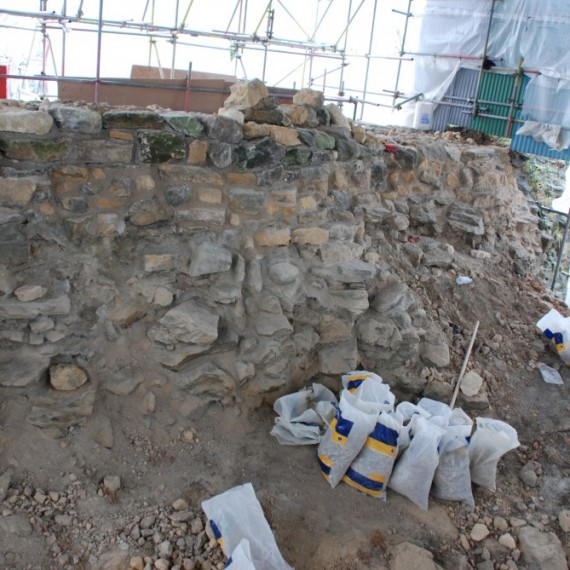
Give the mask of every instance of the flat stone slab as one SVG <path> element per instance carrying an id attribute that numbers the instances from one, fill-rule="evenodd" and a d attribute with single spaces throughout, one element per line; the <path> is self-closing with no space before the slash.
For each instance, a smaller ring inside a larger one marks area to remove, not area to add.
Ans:
<path id="1" fill-rule="evenodd" d="M 47 113 L 43 111 L 36 111 L 14 108 L 10 108 L 0 109 L 0 131 L 22 133 L 40 135 L 45 135 L 51 130 L 53 123 L 53 118 Z"/>
<path id="2" fill-rule="evenodd" d="M 4 351 L 0 353 L 0 385 L 7 387 L 22 387 L 39 382 L 48 367 L 50 363 L 49 357 L 43 356 L 35 352 L 28 350 L 23 350 L 19 352 L 13 351 Z"/>

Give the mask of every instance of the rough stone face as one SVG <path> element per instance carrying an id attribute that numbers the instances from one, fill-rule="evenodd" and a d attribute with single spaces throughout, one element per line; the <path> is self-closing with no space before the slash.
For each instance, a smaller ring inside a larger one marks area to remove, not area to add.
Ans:
<path id="1" fill-rule="evenodd" d="M 483 378 L 478 374 L 475 371 L 471 370 L 464 377 L 462 381 L 461 387 L 461 391 L 467 396 L 472 396 L 476 395 L 479 391 L 483 383 Z"/>
<path id="2" fill-rule="evenodd" d="M 192 195 L 192 191 L 190 187 L 185 185 L 178 185 L 176 186 L 171 186 L 166 190 L 165 195 L 166 200 L 171 206 L 176 207 L 182 205 L 190 200 Z"/>
<path id="3" fill-rule="evenodd" d="M 176 131 L 185 135 L 195 137 L 201 136 L 204 131 L 204 126 L 197 117 L 191 114 L 173 111 L 174 112 L 163 113 L 162 116 L 171 127 Z"/>
<path id="4" fill-rule="evenodd" d="M 194 395 L 212 399 L 222 399 L 230 395 L 235 390 L 235 382 L 229 373 L 225 371 L 213 362 L 198 362 L 185 369 L 176 380 L 176 386 L 181 389 Z"/>
<path id="5" fill-rule="evenodd" d="M 472 541 L 479 542 L 483 540 L 488 536 L 490 532 L 486 525 L 481 523 L 476 523 L 473 527 L 470 534 Z"/>
<path id="6" fill-rule="evenodd" d="M 252 189 L 239 188 L 235 188 L 230 190 L 229 196 L 230 200 L 229 204 L 231 209 L 239 213 L 256 214 L 260 212 L 264 209 L 266 201 L 266 194 Z"/>
<path id="7" fill-rule="evenodd" d="M 9 158 L 16 160 L 31 160 L 41 162 L 50 162 L 67 158 L 72 148 L 72 141 L 64 137 L 58 137 L 58 138 L 46 140 L 36 140 L 32 139 L 26 140 L 6 140 L 0 141 L 0 150 Z"/>
<path id="8" fill-rule="evenodd" d="M 87 382 L 88 378 L 86 373 L 80 368 L 74 365 L 60 364 L 51 366 L 49 371 L 50 377 L 50 384 L 57 390 L 68 391 L 75 390 Z"/>
<path id="9" fill-rule="evenodd" d="M 22 302 L 28 302 L 36 300 L 42 297 L 47 293 L 47 289 L 45 287 L 38 285 L 24 285 L 15 290 L 14 293 L 18 300 Z"/>
<path id="10" fill-rule="evenodd" d="M 268 247 L 287 246 L 291 241 L 291 230 L 287 228 L 286 229 L 274 230 L 263 230 L 256 233 L 254 237 L 256 245 L 263 247 Z"/>
<path id="11" fill-rule="evenodd" d="M 195 248 L 193 252 L 189 269 L 188 274 L 193 277 L 227 271 L 231 268 L 232 260 L 231 251 L 225 247 L 211 242 L 203 242 Z"/>
<path id="12" fill-rule="evenodd" d="M 238 148 L 237 153 L 240 168 L 245 169 L 275 165 L 280 163 L 285 154 L 285 149 L 270 138 L 264 138 L 262 139 L 257 139 L 249 143 L 245 143 Z"/>
<path id="13" fill-rule="evenodd" d="M 152 198 L 152 199 L 135 202 L 130 208 L 128 213 L 130 222 L 136 226 L 145 226 L 168 219 L 168 215 L 164 210 L 156 198 Z"/>
<path id="14" fill-rule="evenodd" d="M 321 109 L 324 104 L 324 95 L 322 92 L 314 90 L 307 88 L 298 91 L 293 97 L 293 103 L 296 105 L 307 105 L 317 110 Z"/>
<path id="15" fill-rule="evenodd" d="M 519 537 L 520 549 L 523 555 L 523 560 L 526 564 L 528 568 L 535 568 L 538 570 L 566 570 L 567 566 L 566 558 L 564 552 L 561 542 L 555 534 L 551 532 L 543 532 L 531 526 L 525 526 L 519 530 Z"/>
<path id="16" fill-rule="evenodd" d="M 35 352 L 26 350 L 20 351 L 8 351 L 0 352 L 0 385 L 8 387 L 22 387 L 38 383 L 43 376 L 50 363 L 50 359 Z"/>
<path id="17" fill-rule="evenodd" d="M 221 187 L 225 184 L 222 176 L 210 168 L 206 168 L 194 166 L 190 166 L 175 164 L 162 164 L 158 167 L 160 178 L 169 183 L 176 184 L 205 185 L 213 187 Z"/>
<path id="18" fill-rule="evenodd" d="M 144 255 L 144 268 L 145 272 L 154 272 L 169 271 L 174 268 L 174 256 L 171 254 L 161 254 L 157 255 Z"/>
<path id="19" fill-rule="evenodd" d="M 80 423 L 92 414 L 94 404 L 96 395 L 96 390 L 94 384 L 86 384 L 74 391 L 61 391 L 53 390 L 47 395 L 38 399 L 27 419 L 31 424 L 41 428 L 55 428 L 64 429 L 76 424 Z"/>
<path id="20" fill-rule="evenodd" d="M 0 304 L 0 318 L 9 319 L 32 319 L 40 315 L 52 316 L 63 315 L 67 315 L 71 310 L 71 304 L 68 295 L 63 295 L 56 298 L 50 299 L 44 301 L 32 302 L 34 301 L 24 303 L 17 301 L 5 301 Z"/>
<path id="21" fill-rule="evenodd" d="M 223 107 L 218 110 L 218 115 L 226 117 L 231 119 L 243 125 L 245 121 L 245 117 L 244 113 L 233 107 L 228 109 Z"/>
<path id="22" fill-rule="evenodd" d="M 208 141 L 202 140 L 195 140 L 190 143 L 188 150 L 188 164 L 193 165 L 201 165 L 205 163 L 207 156 L 208 145 Z"/>
<path id="23" fill-rule="evenodd" d="M 268 97 L 269 93 L 264 83 L 258 79 L 254 79 L 246 82 L 239 82 L 234 84 L 230 87 L 231 95 L 225 100 L 224 105 L 227 108 L 235 108 L 239 110 L 243 110 L 254 107 L 262 100 Z"/>
<path id="24" fill-rule="evenodd" d="M 166 162 L 170 160 L 179 160 L 185 158 L 186 148 L 185 141 L 183 136 L 178 134 L 161 131 L 139 131 L 138 134 L 140 160 L 144 162 L 157 163 Z"/>
<path id="25" fill-rule="evenodd" d="M 358 364 L 359 358 L 356 343 L 351 342 L 347 342 L 339 345 L 329 345 L 321 349 L 319 353 L 319 371 L 324 374 L 336 375 L 345 373 L 350 370 L 354 370 Z"/>
<path id="26" fill-rule="evenodd" d="M 233 149 L 231 144 L 217 141 L 213 141 L 209 143 L 207 154 L 213 165 L 219 168 L 225 168 L 231 165 L 233 158 Z"/>
<path id="27" fill-rule="evenodd" d="M 243 129 L 243 135 L 245 139 L 256 139 L 261 138 L 268 137 L 270 132 L 270 126 L 266 124 L 260 124 L 252 121 L 244 124 Z"/>
<path id="28" fill-rule="evenodd" d="M 350 129 L 350 124 L 347 118 L 343 114 L 337 105 L 333 103 L 326 106 L 326 108 L 329 112 L 331 123 L 338 126 L 348 129 Z"/>
<path id="29" fill-rule="evenodd" d="M 64 106 L 57 106 L 49 109 L 50 114 L 53 116 L 59 128 L 64 131 L 68 131 L 77 132 L 85 134 L 95 134 L 101 131 L 102 125 L 102 118 L 100 113 L 83 108 Z"/>
<path id="30" fill-rule="evenodd" d="M 82 143 L 82 149 L 80 149 L 80 160 L 89 163 L 108 163 L 129 164 L 132 159 L 132 154 L 133 145 L 129 142 L 117 140 L 93 140 Z"/>
<path id="31" fill-rule="evenodd" d="M 237 144 L 242 140 L 243 136 L 242 127 L 240 123 L 230 118 L 223 116 L 215 116 L 211 127 L 209 136 L 215 140 L 230 144 Z"/>
<path id="32" fill-rule="evenodd" d="M 309 160 L 312 154 L 310 149 L 306 148 L 298 147 L 287 149 L 285 157 L 283 160 L 283 165 L 287 167 L 306 164 Z"/>
<path id="33" fill-rule="evenodd" d="M 0 207 L 0 225 L 12 223 L 21 223 L 24 221 L 24 217 L 15 209 L 10 208 Z"/>
<path id="34" fill-rule="evenodd" d="M 103 126 L 107 129 L 161 129 L 164 124 L 163 118 L 158 114 L 152 111 L 142 110 L 113 110 L 103 114 Z"/>
<path id="35" fill-rule="evenodd" d="M 184 210 L 179 210 L 175 212 L 175 219 L 180 222 L 189 222 L 194 228 L 207 227 L 219 227 L 224 225 L 226 214 L 225 208 L 213 208 L 195 207 L 195 208 Z"/>
<path id="36" fill-rule="evenodd" d="M 475 235 L 483 235 L 485 230 L 482 218 L 477 214 L 475 210 L 468 206 L 456 204 L 450 208 L 448 215 L 448 223 L 453 227 L 462 231 Z"/>
<path id="37" fill-rule="evenodd" d="M 317 227 L 313 227 L 309 228 L 299 228 L 292 231 L 292 242 L 301 245 L 318 245 L 325 244 L 329 239 L 329 231 L 325 229 Z"/>
<path id="38" fill-rule="evenodd" d="M 27 178 L 0 178 L 0 205 L 7 207 L 21 207 L 26 205 L 31 199 L 35 191 L 37 186 L 35 182 Z"/>
<path id="39" fill-rule="evenodd" d="M 283 261 L 271 265 L 269 269 L 269 276 L 272 281 L 280 285 L 283 285 L 294 282 L 299 276 L 299 269 L 293 264 L 289 262 Z"/>
<path id="40" fill-rule="evenodd" d="M 392 549 L 392 560 L 390 566 L 390 570 L 437 570 L 437 566 L 433 561 L 433 555 L 427 550 L 409 542 L 402 542 Z"/>
<path id="41" fill-rule="evenodd" d="M 218 315 L 198 304 L 194 301 L 188 301 L 171 309 L 159 321 L 159 325 L 150 329 L 148 335 L 151 339 L 164 344 L 190 343 L 202 345 L 212 344 L 218 337 Z"/>
<path id="42" fill-rule="evenodd" d="M 14 108 L 0 108 L 0 131 L 12 132 L 39 135 L 45 135 L 51 130 L 53 123 L 53 118 L 47 113 L 43 111 L 36 111 Z"/>

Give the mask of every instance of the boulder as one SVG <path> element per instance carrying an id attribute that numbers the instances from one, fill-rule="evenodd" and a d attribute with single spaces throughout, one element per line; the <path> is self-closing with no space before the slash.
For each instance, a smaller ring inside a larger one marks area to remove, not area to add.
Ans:
<path id="1" fill-rule="evenodd" d="M 566 570 L 568 567 L 562 544 L 556 535 L 551 532 L 543 532 L 531 526 L 525 526 L 519 530 L 519 539 L 520 549 L 523 555 L 523 560 L 526 564 L 528 568 L 539 570 Z"/>
<path id="2" fill-rule="evenodd" d="M 269 96 L 269 93 L 264 83 L 257 78 L 249 81 L 239 82 L 230 86 L 230 96 L 225 100 L 224 105 L 225 108 L 234 108 L 239 110 L 243 110 L 254 107 L 262 100 Z"/>

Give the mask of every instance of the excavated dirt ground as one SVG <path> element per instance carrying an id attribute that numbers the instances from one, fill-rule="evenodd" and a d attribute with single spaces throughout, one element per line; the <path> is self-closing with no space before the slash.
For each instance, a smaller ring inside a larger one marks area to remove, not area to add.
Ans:
<path id="1" fill-rule="evenodd" d="M 333 490 L 320 475 L 314 447 L 281 447 L 269 434 L 275 417 L 269 401 L 257 409 L 248 409 L 244 402 L 227 409 L 213 404 L 183 419 L 165 386 L 157 385 L 154 413 L 145 413 L 145 403 L 135 397 L 123 398 L 108 394 L 99 400 L 86 425 L 71 430 L 63 439 L 56 439 L 21 420 L 26 396 L 10 407 L 0 403 L 0 473 L 13 472 L 6 499 L 0 506 L 4 515 L 22 515 L 32 526 L 14 530 L 0 547 L 0 568 L 46 570 L 58 568 L 97 569 L 143 568 L 168 540 L 180 555 L 170 568 L 223 568 L 223 559 L 217 546 L 203 533 L 200 502 L 233 486 L 252 482 L 284 556 L 296 569 L 377 569 L 391 567 L 393 546 L 407 540 L 431 551 L 437 564 L 447 569 L 472 568 L 491 560 L 484 568 L 527 568 L 518 548 L 513 550 L 497 542 L 506 531 L 516 538 L 518 526 L 530 524 L 541 530 L 555 532 L 570 555 L 570 533 L 564 533 L 558 522 L 559 511 L 570 507 L 570 370 L 547 348 L 534 324 L 553 306 L 565 310 L 535 278 L 517 276 L 508 260 L 500 256 L 480 261 L 458 251 L 455 272 L 434 271 L 431 276 L 401 275 L 407 284 L 423 299 L 425 309 L 445 327 L 453 358 L 444 374 L 456 378 L 476 319 L 481 323 L 469 367 L 478 370 L 487 382 L 490 408 L 480 414 L 505 420 L 517 429 L 521 446 L 500 460 L 496 494 L 474 486 L 476 509 L 431 498 L 429 512 L 424 512 L 391 490 L 385 503 L 342 484 Z M 539 361 L 559 369 L 565 384 L 560 386 L 545 384 L 535 366 Z M 536 487 L 525 484 L 518 476 L 527 461 L 538 461 Z M 474 542 L 469 535 L 477 522 L 486 524 L 491 533 L 484 541 Z M 121 486 L 115 493 L 103 490 L 103 478 L 109 475 L 120 475 Z M 456 274 L 471 275 L 473 283 L 459 287 L 455 282 Z M 186 514 L 173 521 L 169 516 L 178 511 Z M 106 427 L 106 418 L 112 418 L 112 435 Z M 100 443 L 112 436 L 111 449 Z M 432 381 L 438 374 L 427 370 Z"/>

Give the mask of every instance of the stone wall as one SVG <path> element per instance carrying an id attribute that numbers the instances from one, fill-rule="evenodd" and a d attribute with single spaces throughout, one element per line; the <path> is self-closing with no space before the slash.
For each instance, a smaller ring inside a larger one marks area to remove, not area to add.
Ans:
<path id="1" fill-rule="evenodd" d="M 534 221 L 516 185 L 507 151 L 425 136 L 365 130 L 345 120 L 334 107 L 323 107 L 321 102 L 273 107 L 259 104 L 244 112 L 247 124 L 220 114 L 216 116 L 152 110 L 6 104 L 0 111 L 0 388 L 5 398 L 27 395 L 30 422 L 42 428 L 64 429 L 90 414 L 100 394 L 132 395 L 149 414 L 159 390 L 168 390 L 173 406 L 188 411 L 213 400 L 224 403 L 273 397 L 297 388 L 318 376 L 321 381 L 360 366 L 376 371 L 406 392 L 422 392 L 421 369 L 447 367 L 450 359 L 447 332 L 422 304 L 409 282 L 424 273 L 452 270 L 458 250 L 481 257 L 495 255 L 505 243 L 513 260 L 524 266 L 525 250 L 535 246 Z"/>

